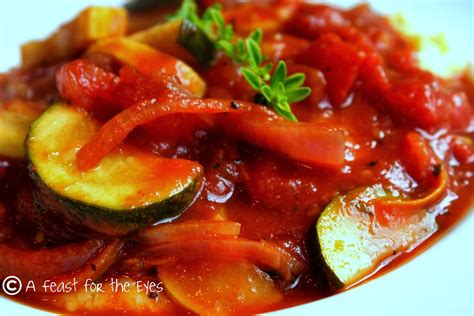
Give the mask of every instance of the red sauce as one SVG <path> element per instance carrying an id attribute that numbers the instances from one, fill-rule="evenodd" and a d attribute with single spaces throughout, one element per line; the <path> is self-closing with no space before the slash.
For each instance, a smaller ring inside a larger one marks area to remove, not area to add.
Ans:
<path id="1" fill-rule="evenodd" d="M 262 308 L 259 312 L 297 305 L 331 295 L 313 267 L 312 233 L 317 219 L 323 209 L 335 196 L 359 187 L 381 184 L 386 187 L 394 187 L 413 197 L 422 195 L 430 188 L 419 177 L 406 171 L 414 169 L 405 157 L 405 139 L 408 132 L 418 131 L 449 173 L 449 196 L 455 198 L 438 202 L 444 210 L 437 218 L 438 231 L 414 251 L 397 255 L 390 264 L 377 272 L 376 276 L 402 264 L 424 250 L 462 219 L 473 202 L 474 191 L 473 106 L 473 84 L 468 78 L 445 80 L 418 68 L 413 45 L 391 27 L 385 18 L 373 13 L 365 4 L 346 11 L 323 5 L 308 5 L 282 1 L 277 5 L 260 7 L 252 4 L 242 5 L 225 10 L 226 17 L 243 34 L 255 24 L 263 25 L 265 36 L 263 43 L 264 53 L 272 60 L 285 59 L 290 72 L 305 72 L 307 84 L 314 93 L 304 101 L 291 105 L 299 121 L 324 124 L 330 127 L 344 129 L 347 133 L 344 165 L 340 168 L 309 167 L 281 155 L 245 143 L 209 127 L 191 114 L 166 116 L 143 128 L 138 128 L 128 137 L 127 142 L 158 155 L 195 160 L 204 166 L 203 187 L 196 201 L 177 221 L 221 217 L 241 223 L 241 237 L 253 240 L 269 240 L 283 247 L 302 260 L 307 267 L 292 289 L 278 289 L 285 295 L 278 303 Z M 25 209 L 32 211 L 25 163 L 0 158 L 0 241 L 19 247 L 46 248 L 66 243 L 51 239 L 42 229 L 51 230 L 67 236 L 60 226 L 39 225 Z M 200 74 L 207 84 L 207 98 L 228 98 L 254 102 L 255 93 L 228 59 L 221 58 L 210 69 L 201 69 Z M 121 259 L 105 274 L 104 279 L 124 275 L 140 279 L 157 279 L 155 274 L 127 270 L 127 261 L 145 246 L 129 239 Z M 64 313 L 51 299 L 41 300 L 25 295 L 18 298 L 24 304 Z M 35 89 L 37 81 L 34 74 L 20 76 L 14 71 L 7 80 L 11 86 L 19 81 Z M 173 313 L 188 312 L 176 304 L 169 310 Z M 36 100 L 49 97 L 53 90 L 38 94 Z M 5 99 L 15 97 L 7 93 L 2 88 L 0 97 Z M 31 72 L 47 74 L 48 66 Z M 180 129 L 175 133 L 169 130 Z"/>

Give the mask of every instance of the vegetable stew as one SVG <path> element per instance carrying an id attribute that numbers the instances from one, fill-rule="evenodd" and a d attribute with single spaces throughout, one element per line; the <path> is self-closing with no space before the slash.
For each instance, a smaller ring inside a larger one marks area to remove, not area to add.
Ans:
<path id="1" fill-rule="evenodd" d="M 259 4 L 184 0 L 180 5 L 170 1 L 133 1 L 124 7 L 89 7 L 47 37 L 21 46 L 22 64 L 0 76 L 0 277 L 5 295 L 28 305 L 64 314 L 103 314 L 113 312 L 170 315 L 260 313 L 311 302 L 351 288 L 411 258 L 462 219 L 472 205 L 474 193 L 474 98 L 473 81 L 468 72 L 447 80 L 419 67 L 416 45 L 366 4 L 344 9 L 326 5 L 277 0 Z M 12 297 L 11 275 L 19 278 L 24 286 Z"/>

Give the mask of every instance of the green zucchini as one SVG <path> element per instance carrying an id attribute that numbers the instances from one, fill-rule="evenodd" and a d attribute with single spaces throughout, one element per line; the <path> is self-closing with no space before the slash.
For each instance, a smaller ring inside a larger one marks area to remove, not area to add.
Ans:
<path id="1" fill-rule="evenodd" d="M 207 35 L 194 24 L 189 20 L 185 19 L 182 22 L 177 40 L 178 43 L 189 51 L 196 59 L 200 65 L 207 66 L 211 63 L 215 56 L 215 48 L 213 42 L 209 39 Z"/>
<path id="2" fill-rule="evenodd" d="M 211 63 L 215 56 L 215 48 L 213 43 L 206 34 L 189 20 L 176 19 L 168 22 L 158 24 L 145 30 L 130 35 L 129 39 L 146 44 L 152 47 L 174 56 L 192 65 L 198 64 L 203 66 L 207 66 Z"/>
<path id="3" fill-rule="evenodd" d="M 436 217 L 428 212 L 422 211 L 416 215 L 396 221 L 388 226 L 383 226 L 376 220 L 371 202 L 375 199 L 387 198 L 390 194 L 379 186 L 370 187 L 357 189 L 346 194 L 335 197 L 327 206 L 321 214 L 316 224 L 316 262 L 331 289 L 336 290 L 348 287 L 362 280 L 382 266 L 392 257 L 404 251 L 408 251 L 415 245 L 424 240 L 437 230 Z"/>
<path id="4" fill-rule="evenodd" d="M 127 0 L 123 7 L 132 13 L 148 12 L 150 10 L 156 9 L 168 6 L 175 5 L 179 5 L 180 1 L 178 0 Z"/>
<path id="5" fill-rule="evenodd" d="M 65 105 L 53 105 L 44 112 L 32 125 L 25 143 L 29 166 L 30 176 L 35 184 L 34 193 L 37 212 L 49 212 L 57 217 L 58 211 L 65 221 L 80 232 L 91 232 L 109 236 L 122 236 L 150 224 L 177 216 L 190 205 L 198 191 L 203 168 L 198 163 L 186 160 L 165 158 L 152 155 L 124 145 L 106 156 L 97 168 L 84 172 L 79 171 L 76 166 L 76 151 L 88 142 L 98 129 L 98 124 L 85 113 Z"/>

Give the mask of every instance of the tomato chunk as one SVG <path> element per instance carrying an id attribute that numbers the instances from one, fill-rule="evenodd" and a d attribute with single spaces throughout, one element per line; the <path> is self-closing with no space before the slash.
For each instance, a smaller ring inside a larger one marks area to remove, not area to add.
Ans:
<path id="1" fill-rule="evenodd" d="M 436 157 L 425 139 L 418 133 L 414 132 L 409 132 L 406 136 L 403 146 L 403 160 L 408 172 L 417 182 L 421 183 L 431 179 L 433 175 L 434 169 L 438 163 Z"/>
<path id="2" fill-rule="evenodd" d="M 348 21 L 340 10 L 324 5 L 317 5 L 303 4 L 292 17 L 288 24 L 288 28 L 293 32 L 299 36 L 304 36 L 311 39 L 314 39 L 328 32 L 334 32 L 350 25 L 350 21 Z"/>
<path id="3" fill-rule="evenodd" d="M 70 101 L 73 105 L 84 109 L 94 114 L 109 112 L 113 112 L 130 106 L 142 100 L 147 99 L 167 97 L 171 94 L 176 94 L 189 95 L 187 91 L 179 85 L 174 82 L 172 78 L 164 75 L 157 74 L 152 78 L 142 74 L 133 68 L 126 66 L 121 68 L 118 76 L 99 67 L 87 60 L 81 59 L 67 64 L 60 68 L 56 76 L 58 88 L 62 97 Z M 173 83 L 173 90 L 168 89 Z"/>
<path id="4" fill-rule="evenodd" d="M 84 109 L 94 113 L 102 113 L 106 110 L 102 107 L 106 105 L 109 107 L 110 103 L 105 101 L 111 98 L 110 97 L 119 82 L 119 78 L 111 72 L 108 72 L 86 60 L 80 59 L 62 66 L 56 74 L 56 79 L 59 92 L 63 98 L 70 101 L 73 105 Z"/>
<path id="5" fill-rule="evenodd" d="M 163 73 L 167 75 L 176 77 L 182 85 L 196 96 L 201 98 L 204 94 L 206 89 L 206 84 L 196 72 L 191 67 L 180 60 L 174 57 L 152 48 L 144 44 L 123 38 L 117 39 L 112 38 L 99 41 L 90 47 L 87 52 L 89 54 L 95 54 L 99 53 L 113 56 L 118 61 L 125 65 L 132 67 L 149 77 L 153 77 L 157 74 Z"/>
<path id="6" fill-rule="evenodd" d="M 359 69 L 364 59 L 365 54 L 354 46 L 341 40 L 340 36 L 330 33 L 322 36 L 312 44 L 302 58 L 304 62 L 321 70 L 326 78 L 327 84 L 327 92 L 329 100 L 333 106 L 341 106 L 347 98 L 359 74 Z"/>
<path id="7" fill-rule="evenodd" d="M 403 148 L 404 152 L 402 156 L 408 172 L 424 188 L 429 188 L 430 192 L 421 197 L 413 199 L 379 199 L 374 202 L 375 213 L 381 224 L 387 226 L 390 222 L 389 218 L 407 218 L 423 212 L 431 205 L 439 201 L 445 195 L 447 188 L 448 176 L 444 166 L 439 163 L 432 150 L 425 139 L 419 133 L 413 132 L 409 132 L 406 136 Z"/>
<path id="8" fill-rule="evenodd" d="M 470 105 L 464 93 L 462 92 L 450 92 L 442 90 L 440 82 L 432 74 L 425 72 L 420 72 L 410 75 L 405 79 L 393 82 L 391 88 L 386 91 L 384 95 L 389 107 L 395 115 L 400 117 L 405 118 L 423 128 L 430 130 L 443 127 L 450 127 L 456 129 L 462 129 L 467 127 L 470 121 L 471 111 Z"/>

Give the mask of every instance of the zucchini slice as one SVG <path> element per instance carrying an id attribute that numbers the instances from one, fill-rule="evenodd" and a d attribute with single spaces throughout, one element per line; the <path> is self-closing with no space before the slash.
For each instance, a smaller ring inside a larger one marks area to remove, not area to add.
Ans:
<path id="1" fill-rule="evenodd" d="M 423 241 L 438 229 L 434 215 L 421 209 L 419 214 L 398 220 L 388 226 L 380 225 L 374 215 L 373 207 L 370 202 L 376 199 L 388 197 L 388 193 L 379 186 L 365 188 L 357 189 L 346 194 L 335 197 L 327 206 L 318 219 L 316 226 L 316 247 L 317 263 L 323 272 L 331 289 L 335 290 L 352 285 L 368 276 L 386 263 L 389 258 L 401 252 L 408 251 L 415 245 Z"/>
<path id="2" fill-rule="evenodd" d="M 238 313 L 249 315 L 264 308 L 269 309 L 283 299 L 283 295 L 278 289 L 270 277 L 250 263 L 241 263 L 212 260 L 197 260 L 199 261 L 173 263 L 160 266 L 158 270 L 158 277 L 162 281 L 167 294 L 175 301 L 187 309 L 199 315 L 238 315 Z"/>
<path id="3" fill-rule="evenodd" d="M 208 66 L 213 60 L 215 56 L 215 48 L 213 43 L 206 34 L 189 20 L 176 19 L 165 23 L 160 23 L 148 29 L 130 35 L 129 39 L 146 44 L 178 58 L 192 65 L 198 64 L 204 66 Z"/>
<path id="4" fill-rule="evenodd" d="M 0 156 L 4 156 L 9 158 L 20 159 L 24 158 L 24 153 L 23 144 L 27 134 L 30 125 L 40 114 L 42 110 L 42 106 L 38 103 L 19 100 L 12 100 L 0 104 Z"/>
<path id="5" fill-rule="evenodd" d="M 37 211 L 59 213 L 67 222 L 80 231 L 93 232 L 109 236 L 121 236 L 158 221 L 176 216 L 185 210 L 193 200 L 199 188 L 202 168 L 198 163 L 186 160 L 165 158 L 142 152 L 137 149 L 123 146 L 107 156 L 97 168 L 84 172 L 77 171 L 76 162 L 76 153 L 98 130 L 97 124 L 85 113 L 65 105 L 53 105 L 44 112 L 32 125 L 26 141 L 26 146 L 30 175 L 35 184 L 35 204 Z"/>

